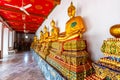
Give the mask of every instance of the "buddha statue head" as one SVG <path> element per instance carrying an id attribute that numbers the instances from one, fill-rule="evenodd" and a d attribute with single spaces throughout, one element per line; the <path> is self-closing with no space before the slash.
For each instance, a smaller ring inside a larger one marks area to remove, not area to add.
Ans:
<path id="1" fill-rule="evenodd" d="M 43 31 L 40 31 L 40 35 L 44 34 L 43 33 Z"/>
<path id="2" fill-rule="evenodd" d="M 40 31 L 40 41 L 43 41 L 43 31 Z"/>
<path id="3" fill-rule="evenodd" d="M 117 25 L 113 25 L 110 29 L 110 34 L 116 38 L 120 38 L 120 24 L 115 24 Z"/>
<path id="4" fill-rule="evenodd" d="M 71 4 L 68 9 L 68 16 L 71 18 L 75 16 L 76 10 L 72 2 L 71 3 Z"/>
<path id="5" fill-rule="evenodd" d="M 53 20 L 52 19 L 51 23 L 50 23 L 53 28 L 55 25 L 55 21 Z"/>
<path id="6" fill-rule="evenodd" d="M 34 42 L 38 41 L 37 40 L 37 36 L 34 36 Z"/>
<path id="7" fill-rule="evenodd" d="M 47 32 L 47 28 L 45 24 L 44 31 L 45 32 Z"/>

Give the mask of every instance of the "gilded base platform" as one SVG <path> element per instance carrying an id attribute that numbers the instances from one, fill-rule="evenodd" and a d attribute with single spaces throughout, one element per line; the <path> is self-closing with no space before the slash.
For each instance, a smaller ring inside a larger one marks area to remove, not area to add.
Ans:
<path id="1" fill-rule="evenodd" d="M 40 46 L 40 43 L 39 45 L 34 47 L 34 51 L 40 56 L 56 70 L 68 80 L 83 80 L 88 76 L 92 74 L 93 74 L 93 70 L 91 62 L 88 60 L 88 56 L 87 47 L 86 41 L 82 39 L 77 36 L 78 37 L 74 37 L 74 38 L 63 41 L 52 41 L 45 43 L 47 42 L 43 42 Z"/>
<path id="2" fill-rule="evenodd" d="M 93 63 L 93 66 L 95 70 L 97 77 L 98 75 L 101 79 L 108 80 L 120 80 L 120 53 L 119 55 L 120 51 L 120 39 L 118 38 L 110 38 L 106 40 L 104 40 L 102 45 L 101 50 L 106 56 L 107 57 L 100 58 L 100 59 L 97 63 Z"/>

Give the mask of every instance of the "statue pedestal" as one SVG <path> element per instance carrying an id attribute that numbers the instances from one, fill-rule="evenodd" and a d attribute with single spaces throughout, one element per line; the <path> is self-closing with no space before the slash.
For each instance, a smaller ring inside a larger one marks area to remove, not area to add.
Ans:
<path id="1" fill-rule="evenodd" d="M 120 78 L 120 53 L 119 55 L 120 51 L 120 39 L 118 38 L 110 38 L 106 40 L 105 39 L 101 48 L 101 51 L 108 57 L 100 58 L 100 60 L 98 62 L 93 64 L 94 70 L 95 68 L 96 75 L 100 77 L 101 79 L 110 80 L 119 80 Z"/>
<path id="2" fill-rule="evenodd" d="M 86 41 L 79 37 L 79 35 L 74 37 L 63 41 L 59 40 L 46 42 L 41 43 L 42 46 L 40 47 L 37 47 L 37 45 L 39 46 L 39 44 L 36 45 L 36 47 L 33 48 L 37 53 L 43 60 L 41 65 L 47 65 L 47 66 L 46 70 L 48 68 L 48 64 L 52 66 L 51 68 L 53 68 L 53 69 L 58 71 L 59 73 L 56 74 L 60 74 L 64 76 L 66 76 L 64 77 L 68 80 L 84 80 L 85 78 L 86 77 L 92 74 L 93 72 L 93 70 L 91 62 L 88 58 L 87 46 Z M 59 80 L 55 78 L 53 79 L 49 79 L 52 80 Z M 51 74 L 51 72 L 47 72 L 50 74 Z"/>
<path id="3" fill-rule="evenodd" d="M 93 69 L 90 62 L 89 63 L 88 56 L 88 52 L 85 50 L 87 50 L 86 47 L 87 47 L 86 42 L 85 40 L 81 39 L 78 37 L 68 40 L 60 42 L 62 41 L 55 41 L 51 42 L 51 44 L 49 50 L 49 54 L 46 59 L 47 62 L 53 66 L 54 66 L 54 68 L 61 72 L 62 75 L 67 76 L 65 77 L 69 80 L 82 80 L 87 76 L 91 75 L 93 73 Z"/>
<path id="4" fill-rule="evenodd" d="M 40 69 L 44 75 L 46 79 L 47 80 L 66 80 L 63 76 L 62 78 L 62 74 L 61 76 L 60 73 L 55 70 L 51 65 L 48 64 L 50 63 L 48 63 L 42 58 L 33 50 L 31 50 L 32 52 L 32 54 L 34 57 L 35 62 L 37 63 Z"/>

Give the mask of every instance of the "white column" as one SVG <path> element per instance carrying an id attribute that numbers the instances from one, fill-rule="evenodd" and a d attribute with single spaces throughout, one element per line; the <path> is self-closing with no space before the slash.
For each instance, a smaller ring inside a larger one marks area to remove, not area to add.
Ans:
<path id="1" fill-rule="evenodd" d="M 4 26 L 4 27 L 3 31 L 4 29 L 3 34 L 3 57 L 7 57 L 8 55 L 8 35 L 9 29 L 8 28 Z"/>
<path id="2" fill-rule="evenodd" d="M 2 43 L 1 45 L 2 41 L 2 22 L 0 22 L 0 50 L 1 52 Z"/>
<path id="3" fill-rule="evenodd" d="M 12 40 L 13 48 L 14 48 L 15 36 L 15 31 L 12 31 Z"/>
<path id="4" fill-rule="evenodd" d="M 9 40 L 8 38 L 9 44 L 8 48 L 13 48 L 12 37 L 13 37 L 12 32 L 13 31 L 9 30 L 9 35 L 8 33 Z"/>

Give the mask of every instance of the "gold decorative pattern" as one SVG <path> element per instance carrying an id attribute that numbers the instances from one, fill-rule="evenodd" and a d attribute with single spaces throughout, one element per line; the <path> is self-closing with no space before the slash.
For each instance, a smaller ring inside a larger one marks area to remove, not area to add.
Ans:
<path id="1" fill-rule="evenodd" d="M 50 4 L 46 4 L 44 5 L 48 7 L 49 5 Z"/>
<path id="2" fill-rule="evenodd" d="M 8 14 L 10 12 L 5 11 L 7 12 L 3 12 L 4 14 Z"/>
<path id="3" fill-rule="evenodd" d="M 35 5 L 35 8 L 38 10 L 42 10 L 44 8 L 40 5 Z"/>
<path id="4" fill-rule="evenodd" d="M 14 15 L 10 15 L 11 18 L 18 18 Z"/>
<path id="5" fill-rule="evenodd" d="M 37 19 L 32 19 L 32 21 L 37 21 Z"/>
<path id="6" fill-rule="evenodd" d="M 41 24 L 47 17 L 57 4 L 56 3 L 55 5 L 53 0 L 41 0 L 43 1 L 37 0 L 24 0 L 23 2 L 23 6 L 25 6 L 29 4 L 33 5 L 32 6 L 27 8 L 28 7 L 26 7 L 26 11 L 31 15 L 29 17 L 28 15 L 25 22 L 28 24 L 31 24 L 31 21 L 34 25 L 35 32 L 38 28 L 36 27 L 39 27 Z M 16 23 L 19 23 L 19 26 L 23 26 L 21 24 L 23 23 L 23 19 L 22 21 L 21 16 L 22 14 L 26 14 L 25 13 L 17 8 L 11 6 L 5 5 L 7 4 L 15 6 L 20 7 L 22 6 L 21 0 L 1 0 L 0 4 L 0 8 L 1 12 L 0 13 L 2 17 L 6 20 L 8 19 L 11 20 L 16 20 Z M 12 21 L 8 21 L 8 25 L 9 23 L 10 25 L 12 28 L 15 27 L 16 27 L 15 31 L 16 29 L 19 33 L 19 31 L 14 23 L 13 24 L 9 22 L 13 22 Z M 29 33 L 33 32 L 29 27 L 27 28 L 29 31 Z M 31 20 L 35 18 L 36 19 L 37 19 L 37 21 L 35 20 L 34 22 Z M 14 16 L 10 17 L 10 15 L 14 15 Z M 16 18 L 14 17 L 15 16 L 16 16 Z M 38 24 L 39 22 L 39 26 Z M 28 26 L 27 24 L 26 26 Z"/>
<path id="7" fill-rule="evenodd" d="M 29 9 L 32 11 L 33 11 L 33 9 Z"/>
<path id="8" fill-rule="evenodd" d="M 10 0 L 6 0 L 4 1 L 11 2 L 11 0 Z"/>
<path id="9" fill-rule="evenodd" d="M 29 1 L 34 3 L 34 0 L 31 0 Z"/>

